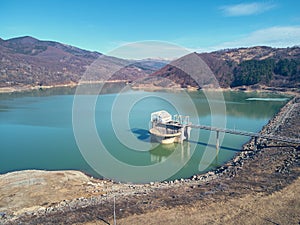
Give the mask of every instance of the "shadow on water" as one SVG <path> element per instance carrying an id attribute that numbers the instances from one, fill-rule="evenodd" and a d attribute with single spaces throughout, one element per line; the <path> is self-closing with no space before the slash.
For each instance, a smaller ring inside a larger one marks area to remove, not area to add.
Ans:
<path id="1" fill-rule="evenodd" d="M 150 135 L 149 131 L 145 129 L 133 128 L 132 127 L 131 132 L 135 134 L 139 140 L 147 142 L 149 142 Z"/>
<path id="2" fill-rule="evenodd" d="M 191 140 L 190 140 L 187 142 L 193 143 L 199 145 L 201 145 L 207 147 L 211 147 L 216 148 L 216 145 L 209 144 L 204 142 L 195 141 Z M 220 148 L 223 150 L 233 151 L 236 152 L 240 152 L 244 150 L 229 147 L 221 146 Z"/>

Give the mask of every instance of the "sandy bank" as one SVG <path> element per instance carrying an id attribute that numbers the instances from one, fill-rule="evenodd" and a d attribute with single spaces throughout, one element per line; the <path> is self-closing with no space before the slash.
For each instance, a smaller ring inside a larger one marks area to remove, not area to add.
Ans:
<path id="1" fill-rule="evenodd" d="M 8 173 L 0 176 L 0 191 L 1 195 L 0 200 L 0 212 L 12 213 L 16 215 L 20 214 L 20 213 L 48 206 L 66 199 L 71 199 L 85 195 L 92 194 L 88 188 L 93 180 L 82 173 L 78 171 L 49 171 L 28 170 L 22 171 Z"/>
<path id="2" fill-rule="evenodd" d="M 4 87 L 0 87 L 0 93 L 5 93 L 24 92 L 38 90 L 49 89 L 53 88 L 68 87 L 75 87 L 79 85 L 90 84 L 95 84 L 114 83 L 126 83 L 129 81 L 125 80 L 110 80 L 108 81 L 82 81 L 78 83 L 73 82 L 64 84 L 43 85 L 24 85 L 16 86 Z"/>

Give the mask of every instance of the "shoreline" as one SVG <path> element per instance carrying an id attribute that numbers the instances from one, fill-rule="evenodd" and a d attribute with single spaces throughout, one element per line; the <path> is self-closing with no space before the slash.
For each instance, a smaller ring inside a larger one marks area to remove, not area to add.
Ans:
<path id="1" fill-rule="evenodd" d="M 270 93 L 290 95 L 296 95 L 300 94 L 300 90 L 296 88 L 285 88 L 271 87 L 262 85 L 244 86 L 233 87 L 233 88 L 229 87 L 225 88 L 219 87 L 215 88 L 207 87 L 200 89 L 193 87 L 188 87 L 184 88 L 176 86 L 172 87 L 163 87 L 150 85 L 146 85 L 134 86 L 131 81 L 125 80 L 110 80 L 106 81 L 82 81 L 78 83 L 74 82 L 64 84 L 42 85 L 38 85 L 34 86 L 30 85 L 10 86 L 8 87 L 0 87 L 0 94 L 5 93 L 16 93 L 47 89 L 63 88 L 72 88 L 76 87 L 80 85 L 91 84 L 102 84 L 125 83 L 131 85 L 132 90 L 140 90 L 151 91 L 168 90 L 180 91 L 184 90 L 189 92 L 200 91 L 198 90 L 209 91 L 218 91 L 222 92 L 231 91 L 238 91 L 248 93 L 254 92 L 261 93 Z"/>
<path id="2" fill-rule="evenodd" d="M 112 80 L 110 81 L 82 81 L 78 83 L 73 82 L 65 84 L 61 84 L 45 85 L 38 85 L 34 86 L 30 85 L 24 85 L 8 87 L 0 87 L 0 94 L 2 93 L 6 93 L 25 92 L 39 90 L 65 87 L 66 88 L 71 88 L 76 87 L 80 85 L 89 84 L 102 84 L 109 83 L 107 84 L 114 83 L 128 83 L 128 81 L 126 80 Z"/>
<path id="3" fill-rule="evenodd" d="M 114 197 L 118 199 L 124 199 L 123 201 L 135 202 L 134 198 L 142 199 L 147 198 L 159 205 L 153 208 L 160 208 L 162 203 L 153 197 L 163 193 L 170 194 L 172 198 L 171 205 L 185 205 L 187 200 L 194 202 L 190 195 L 191 192 L 200 188 L 204 189 L 208 188 L 208 197 L 212 194 L 218 193 L 219 189 L 210 193 L 209 189 L 215 190 L 216 187 L 220 187 L 220 183 L 225 183 L 221 189 L 230 185 L 238 185 L 227 183 L 237 178 L 239 173 L 243 172 L 247 174 L 251 177 L 251 168 L 248 168 L 249 171 L 245 171 L 245 165 L 259 159 L 257 157 L 265 152 L 264 148 L 255 150 L 253 148 L 254 142 L 252 138 L 249 142 L 244 144 L 241 152 L 237 153 L 235 157 L 224 165 L 217 169 L 203 174 L 194 175 L 189 179 L 185 179 L 161 182 L 151 182 L 148 184 L 138 184 L 116 183 L 112 181 L 103 179 L 91 179 L 87 181 L 88 185 L 95 189 L 99 187 L 107 187 L 107 192 L 99 195 L 97 193 L 92 197 L 82 197 L 74 199 L 61 201 L 51 206 L 38 206 L 33 210 L 28 210 L 19 214 L 11 214 L 7 213 L 4 217 L 7 224 L 13 224 L 13 221 L 25 220 L 33 216 L 45 221 L 45 215 L 50 216 L 60 215 L 63 211 L 64 215 L 72 214 L 87 208 L 94 210 L 95 206 L 106 204 L 111 205 Z M 299 105 L 300 99 L 296 94 L 286 105 L 282 107 L 280 111 L 264 126 L 260 132 L 270 134 L 275 134 L 281 130 L 280 126 L 285 126 L 285 122 L 291 115 L 295 109 L 294 105 Z M 126 217 L 137 211 L 141 213 L 151 211 L 148 203 L 143 203 L 144 199 L 139 207 L 143 209 L 129 210 L 120 217 Z M 285 170 L 288 164 L 293 165 L 293 162 L 297 162 L 297 155 L 300 149 L 296 144 L 293 148 L 294 155 L 288 163 L 277 169 L 280 173 Z M 177 197 L 173 198 L 172 196 L 177 196 L 182 190 L 187 191 L 186 197 L 182 197 L 176 202 Z M 103 211 L 100 210 L 104 216 L 111 218 L 111 212 Z M 23 174 L 24 171 L 14 172 Z M 287 185 L 283 183 L 281 189 Z M 92 215 L 89 220 L 95 219 Z M 277 143 L 272 142 L 276 147 Z M 206 199 L 206 193 L 203 198 Z"/>

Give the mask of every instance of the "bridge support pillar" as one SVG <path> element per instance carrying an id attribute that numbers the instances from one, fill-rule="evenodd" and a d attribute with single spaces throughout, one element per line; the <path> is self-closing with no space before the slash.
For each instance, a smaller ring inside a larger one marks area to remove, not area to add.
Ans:
<path id="1" fill-rule="evenodd" d="M 217 155 L 219 151 L 219 146 L 220 148 L 219 143 L 219 131 L 216 131 L 216 145 Z"/>

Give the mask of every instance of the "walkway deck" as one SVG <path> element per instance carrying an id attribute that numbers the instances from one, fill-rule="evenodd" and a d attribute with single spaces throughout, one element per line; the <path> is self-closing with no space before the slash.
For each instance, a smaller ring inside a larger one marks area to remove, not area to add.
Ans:
<path id="1" fill-rule="evenodd" d="M 300 139 L 297 139 L 279 136 L 271 135 L 266 135 L 258 133 L 250 132 L 246 131 L 234 130 L 230 129 L 213 127 L 204 125 L 198 125 L 190 124 L 192 125 L 187 125 L 191 127 L 191 128 L 195 128 L 207 130 L 219 132 L 222 132 L 231 134 L 247 136 L 256 138 L 260 138 L 284 142 L 295 144 L 300 144 Z"/>

